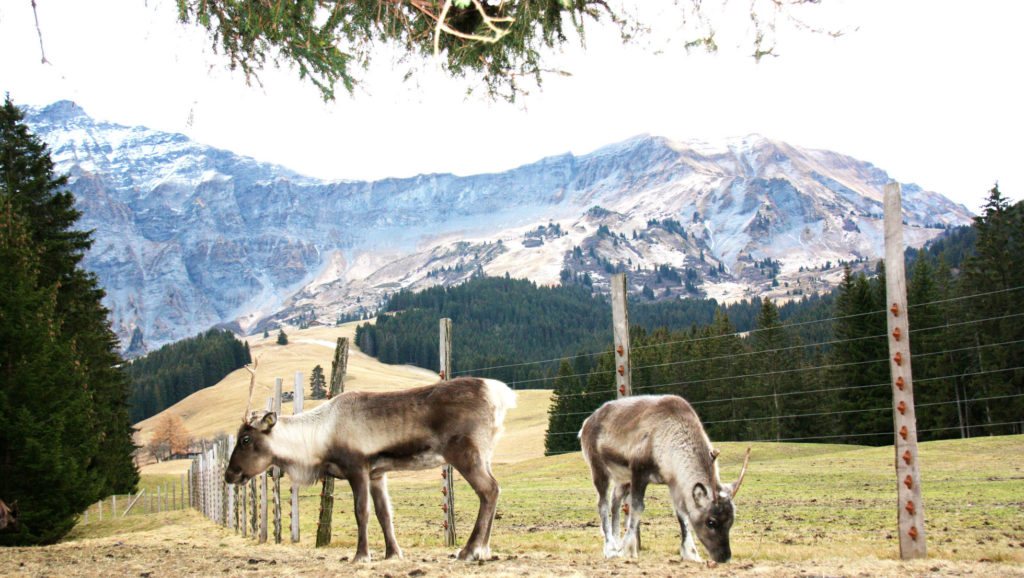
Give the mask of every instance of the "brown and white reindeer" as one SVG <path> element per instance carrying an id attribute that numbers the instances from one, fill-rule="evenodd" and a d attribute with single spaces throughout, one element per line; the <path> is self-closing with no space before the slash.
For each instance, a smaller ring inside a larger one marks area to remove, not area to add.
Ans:
<path id="1" fill-rule="evenodd" d="M 489 540 L 500 488 L 492 474 L 490 461 L 508 409 L 516 407 L 516 393 L 501 381 L 464 377 L 401 391 L 378 393 L 351 391 L 339 395 L 311 411 L 293 416 L 279 416 L 270 412 L 254 412 L 238 430 L 237 441 L 224 476 L 228 483 L 242 483 L 276 465 L 298 484 L 307 485 L 328 475 L 349 480 L 353 493 L 358 534 L 355 561 L 369 561 L 368 522 L 371 500 L 386 540 L 386 558 L 402 557 L 392 526 L 386 474 L 391 471 L 430 469 L 450 462 L 476 492 L 480 503 L 476 523 L 464 548 L 457 554 L 460 560 L 490 559 Z M 250 404 L 255 371 L 250 388 Z"/>
<path id="2" fill-rule="evenodd" d="M 0 532 L 17 533 L 20 527 L 19 520 L 19 510 L 17 500 L 13 502 L 9 506 L 0 499 Z"/>
<path id="3" fill-rule="evenodd" d="M 647 484 L 668 484 L 672 506 L 681 527 L 681 555 L 684 560 L 701 561 L 693 537 L 695 533 L 715 562 L 727 562 L 731 557 L 729 532 L 734 520 L 733 500 L 742 482 L 749 458 L 749 448 L 738 480 L 731 484 L 720 484 L 716 457 L 720 454 L 711 444 L 698 417 L 688 402 L 677 395 L 635 396 L 605 403 L 586 419 L 579 434 L 584 458 L 590 466 L 594 484 L 598 494 L 598 507 L 604 539 L 604 553 L 607 558 L 638 555 L 638 532 Z M 628 512 L 625 535 L 619 540 L 619 509 L 623 499 L 628 497 Z"/>

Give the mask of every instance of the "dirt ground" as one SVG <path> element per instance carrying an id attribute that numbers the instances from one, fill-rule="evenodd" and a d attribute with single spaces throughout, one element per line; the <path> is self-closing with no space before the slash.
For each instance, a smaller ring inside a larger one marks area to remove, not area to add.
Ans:
<path id="1" fill-rule="evenodd" d="M 812 576 L 1023 576 L 1024 566 L 988 561 L 923 560 L 908 562 L 874 559 L 851 560 L 841 558 L 842 552 L 832 553 L 838 557 L 809 562 L 736 559 L 714 567 L 681 562 L 678 557 L 642 552 L 639 561 L 605 560 L 588 553 L 565 551 L 537 551 L 503 552 L 497 549 L 491 561 L 470 564 L 451 559 L 452 550 L 405 546 L 404 560 L 354 564 L 348 560 L 353 553 L 341 548 L 316 549 L 303 545 L 257 545 L 205 520 L 193 511 L 155 515 L 151 529 L 115 530 L 107 536 L 74 540 L 46 547 L 0 549 L 0 576 L 136 576 L 140 577 L 205 576 L 250 576 L 258 574 L 281 576 L 326 576 L 333 575 L 386 577 L 475 576 L 709 576 L 777 577 Z M 380 547 L 371 550 L 372 556 L 383 556 Z"/>

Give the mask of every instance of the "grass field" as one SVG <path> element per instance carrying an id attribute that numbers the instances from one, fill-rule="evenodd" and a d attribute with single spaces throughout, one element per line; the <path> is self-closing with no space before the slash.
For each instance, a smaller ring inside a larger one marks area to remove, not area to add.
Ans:
<path id="1" fill-rule="evenodd" d="M 679 561 L 679 528 L 670 513 L 665 486 L 651 486 L 643 526 L 644 549 L 638 561 L 603 560 L 593 490 L 579 453 L 498 464 L 494 469 L 503 489 L 492 541 L 493 560 L 482 565 L 459 563 L 449 559 L 454 550 L 443 546 L 440 525 L 440 477 L 397 475 L 391 481 L 396 531 L 405 554 L 404 561 L 376 561 L 355 566 L 348 562 L 355 545 L 350 491 L 344 483 L 338 484 L 331 548 L 312 549 L 319 489 L 310 487 L 302 493 L 300 544 L 277 544 L 258 545 L 208 521 L 190 510 L 78 525 L 65 543 L 50 547 L 0 549 L 0 574 L 123 575 L 238 575 L 267 570 L 277 575 L 518 575 L 605 576 L 621 575 L 858 576 L 1024 576 L 1024 436 L 926 443 L 921 446 L 928 559 L 906 562 L 899 561 L 892 449 L 804 444 L 754 444 L 748 474 L 737 500 L 737 521 L 732 531 L 733 561 L 711 568 Z M 464 483 L 456 484 L 459 538 L 464 541 L 475 514 L 476 500 Z M 721 443 L 724 479 L 734 479 L 745 446 Z M 384 553 L 381 529 L 371 524 L 371 553 L 379 559 Z"/>
<path id="2" fill-rule="evenodd" d="M 472 575 L 504 576 L 543 575 L 578 576 L 650 575 L 835 576 L 1024 576 L 1024 435 L 931 442 L 920 445 L 928 559 L 900 562 L 896 529 L 896 482 L 893 449 L 817 444 L 753 444 L 749 471 L 737 499 L 736 523 L 731 533 L 734 560 L 713 568 L 679 561 L 679 527 L 671 513 L 665 486 L 650 486 L 642 529 L 644 547 L 638 561 L 602 559 L 595 495 L 580 453 L 542 457 L 548 391 L 520 392 L 519 408 L 507 417 L 507 435 L 498 448 L 494 470 L 503 489 L 491 544 L 495 559 L 481 565 L 454 562 L 442 541 L 440 471 L 390 475 L 396 533 L 405 554 L 405 561 L 378 561 L 357 565 L 346 562 L 356 547 L 351 495 L 346 483 L 337 484 L 332 546 L 313 549 L 319 486 L 302 490 L 300 522 L 302 541 L 289 545 L 285 518 L 285 544 L 258 545 L 208 521 L 190 510 L 79 524 L 64 543 L 44 548 L 11 548 L 0 550 L 0 575 L 241 575 L 259 571 L 282 575 L 365 575 L 369 576 Z M 170 409 L 191 412 L 185 422 L 197 432 L 213 432 L 218 427 L 234 428 L 243 408 L 247 379 L 235 374 L 217 386 L 198 393 Z M 254 352 L 265 351 L 260 372 L 267 379 L 311 365 L 297 350 L 323 353 L 317 362 L 329 368 L 334 332 L 326 329 L 289 333 L 293 346 L 254 345 Z M 350 358 L 350 387 L 382 388 L 432 382 L 434 375 L 418 369 L 387 367 L 354 351 Z M 456 481 L 458 539 L 463 543 L 475 517 L 477 500 L 464 481 Z M 152 487 L 176 478 L 188 462 L 168 462 L 143 468 L 143 486 Z M 747 445 L 725 443 L 720 446 L 723 481 L 734 480 Z M 383 557 L 383 533 L 371 522 L 371 554 Z"/>

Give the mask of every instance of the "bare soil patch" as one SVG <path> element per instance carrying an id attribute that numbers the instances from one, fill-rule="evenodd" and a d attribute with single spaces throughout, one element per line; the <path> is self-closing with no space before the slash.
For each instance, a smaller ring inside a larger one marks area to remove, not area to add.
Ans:
<path id="1" fill-rule="evenodd" d="M 348 560 L 352 553 L 345 548 L 316 549 L 305 545 L 258 545 L 212 523 L 190 510 L 147 516 L 143 527 L 120 528 L 112 524 L 110 536 L 73 540 L 46 547 L 0 549 L 0 576 L 137 576 L 147 578 L 179 576 L 250 576 L 259 574 L 281 576 L 325 576 L 329 575 L 411 577 L 450 576 L 710 576 L 788 577 L 797 576 L 1024 576 L 1024 569 L 1019 565 L 985 561 L 920 560 L 905 563 L 896 560 L 824 558 L 813 562 L 738 559 L 710 568 L 658 552 L 642 552 L 639 561 L 609 560 L 576 549 L 505 551 L 496 543 L 491 561 L 476 563 L 459 562 L 451 558 L 454 550 L 442 548 L 406 547 L 403 560 L 354 564 Z M 371 551 L 374 556 L 382 556 L 380 549 Z"/>

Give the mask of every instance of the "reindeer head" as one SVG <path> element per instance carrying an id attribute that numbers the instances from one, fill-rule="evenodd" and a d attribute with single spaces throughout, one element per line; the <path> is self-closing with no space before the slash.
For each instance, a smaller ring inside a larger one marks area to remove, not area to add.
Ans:
<path id="1" fill-rule="evenodd" d="M 692 496 L 697 509 L 688 511 L 691 527 L 696 535 L 704 545 L 712 559 L 720 563 L 726 562 L 732 557 L 729 539 L 729 532 L 734 521 L 734 512 L 733 501 L 743 480 L 749 459 L 750 449 L 748 448 L 739 478 L 731 484 L 719 484 L 717 468 L 714 463 L 719 454 L 718 450 L 712 450 L 711 486 L 710 491 L 704 484 L 697 482 L 692 489 Z"/>
<path id="2" fill-rule="evenodd" d="M 244 367 L 250 374 L 249 396 L 247 406 L 242 417 L 242 424 L 238 430 L 236 445 L 232 452 L 228 466 L 225 471 L 225 482 L 240 484 L 267 470 L 272 464 L 273 459 L 266 441 L 266 437 L 277 422 L 277 414 L 270 412 L 254 412 L 250 415 L 259 358 L 251 366 Z"/>
<path id="3" fill-rule="evenodd" d="M 267 438 L 277 421 L 277 415 L 272 412 L 254 412 L 250 420 L 239 428 L 237 435 L 237 440 L 224 475 L 226 483 L 239 484 L 246 483 L 249 479 L 266 471 L 273 463 L 273 456 L 270 450 Z"/>

